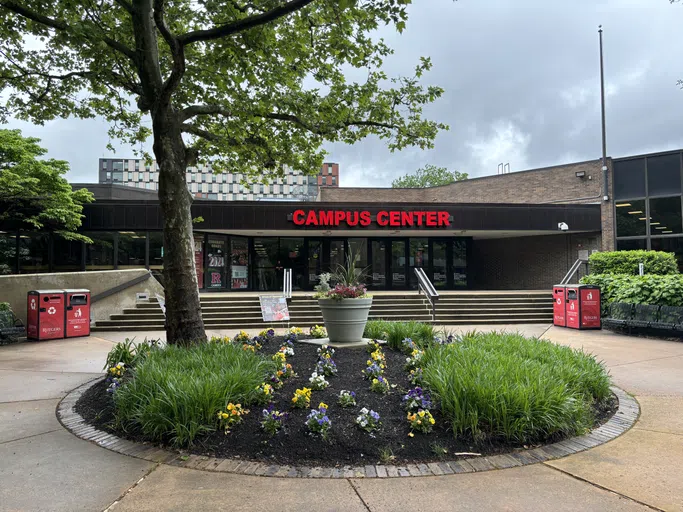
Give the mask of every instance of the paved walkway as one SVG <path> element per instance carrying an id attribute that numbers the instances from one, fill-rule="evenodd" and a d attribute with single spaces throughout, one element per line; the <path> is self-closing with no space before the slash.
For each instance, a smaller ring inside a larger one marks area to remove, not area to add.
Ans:
<path id="1" fill-rule="evenodd" d="M 55 405 L 70 389 L 99 375 L 105 356 L 113 343 L 125 337 L 127 333 L 98 333 L 98 337 L 0 347 L 0 510 L 53 511 L 154 511 L 176 510 L 285 511 L 391 511 L 395 510 L 464 511 L 500 510 L 513 511 L 596 511 L 683 510 L 683 343 L 620 336 L 604 331 L 575 331 L 537 326 L 495 327 L 511 329 L 588 350 L 607 363 L 617 385 L 634 394 L 642 406 L 642 416 L 634 428 L 618 439 L 588 451 L 546 463 L 512 469 L 438 477 L 380 480 L 295 480 L 212 473 L 154 464 L 120 455 L 78 439 L 62 428 L 55 418 Z M 134 333 L 139 339 L 155 333 Z M 458 329 L 466 332 L 473 327 L 463 326 Z"/>

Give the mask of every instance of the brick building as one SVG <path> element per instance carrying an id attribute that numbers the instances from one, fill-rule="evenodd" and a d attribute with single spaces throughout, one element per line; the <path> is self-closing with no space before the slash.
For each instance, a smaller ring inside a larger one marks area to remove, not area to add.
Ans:
<path id="1" fill-rule="evenodd" d="M 208 290 L 244 290 L 267 291 L 281 289 L 283 269 L 292 269 L 293 289 L 312 290 L 321 275 L 353 253 L 359 256 L 359 265 L 368 269 L 367 285 L 372 289 L 414 289 L 417 285 L 414 269 L 422 267 L 437 289 L 550 289 L 578 259 L 598 250 L 645 249 L 672 251 L 683 261 L 683 150 L 662 153 L 611 159 L 607 162 L 608 191 L 603 191 L 602 162 L 595 160 L 485 177 L 425 189 L 339 188 L 338 165 L 328 165 L 317 178 L 320 192 L 314 200 L 211 201 L 198 198 L 193 204 L 193 216 L 205 219 L 195 226 L 196 265 L 201 288 Z M 0 226 L 0 273 L 131 268 L 139 267 L 159 271 L 163 267 L 163 222 L 155 191 L 105 184 L 95 186 L 96 202 L 85 206 L 82 230 L 94 244 L 66 241 L 51 233 L 22 232 L 15 226 Z"/>

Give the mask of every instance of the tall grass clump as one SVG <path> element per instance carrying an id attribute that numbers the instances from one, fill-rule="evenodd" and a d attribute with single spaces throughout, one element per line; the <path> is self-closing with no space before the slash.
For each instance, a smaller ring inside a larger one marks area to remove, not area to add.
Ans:
<path id="1" fill-rule="evenodd" d="M 608 399 L 610 392 L 610 378 L 602 363 L 581 351 L 540 340 L 527 338 L 517 334 L 473 333 L 461 337 L 458 342 L 447 345 L 433 345 L 428 348 L 423 359 L 423 376 L 425 384 L 440 401 L 442 411 L 452 427 L 455 436 L 466 435 L 476 440 L 495 439 L 524 443 L 544 440 L 556 434 L 572 435 L 587 431 L 594 422 L 592 404 Z"/>
<path id="2" fill-rule="evenodd" d="M 407 338 L 411 339 L 419 345 L 424 346 L 430 344 L 438 333 L 432 325 L 415 321 L 397 322 L 393 322 L 382 320 L 372 320 L 367 322 L 364 334 L 364 337 L 375 339 L 386 340 L 389 346 L 394 349 L 400 349 L 402 341 Z"/>
<path id="3" fill-rule="evenodd" d="M 272 363 L 259 355 L 232 344 L 203 344 L 186 348 L 171 346 L 150 352 L 143 363 L 134 370 L 132 376 L 115 392 L 116 419 L 119 425 L 128 431 L 139 432 L 155 440 L 170 442 L 178 447 L 191 444 L 197 436 L 214 430 L 217 425 L 217 412 L 225 407 L 227 402 L 250 403 L 256 387 L 263 382 L 265 375 L 274 368 Z"/>

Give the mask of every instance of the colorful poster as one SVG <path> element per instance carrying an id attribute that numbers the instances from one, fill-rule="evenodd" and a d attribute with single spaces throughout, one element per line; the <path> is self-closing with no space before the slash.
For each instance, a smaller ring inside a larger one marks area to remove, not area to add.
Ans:
<path id="1" fill-rule="evenodd" d="M 259 298 L 261 307 L 263 322 L 270 322 L 289 321 L 290 318 L 286 299 L 284 297 L 270 296 L 260 296 Z"/>

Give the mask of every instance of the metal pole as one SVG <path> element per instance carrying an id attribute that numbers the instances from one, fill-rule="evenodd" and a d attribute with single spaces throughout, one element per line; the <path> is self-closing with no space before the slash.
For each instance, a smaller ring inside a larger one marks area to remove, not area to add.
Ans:
<path id="1" fill-rule="evenodd" d="M 609 201 L 608 177 L 606 143 L 606 131 L 605 108 L 605 98 L 604 75 L 603 52 L 603 40 L 602 36 L 603 32 L 601 24 L 599 30 L 600 58 L 601 105 L 602 137 L 602 162 L 603 184 L 603 201 Z"/>

